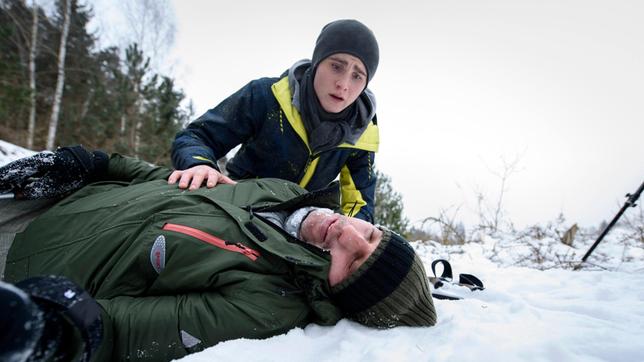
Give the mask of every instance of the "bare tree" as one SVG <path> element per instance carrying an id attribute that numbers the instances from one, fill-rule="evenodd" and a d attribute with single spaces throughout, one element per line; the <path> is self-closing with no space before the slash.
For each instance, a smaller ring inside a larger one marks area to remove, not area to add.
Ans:
<path id="1" fill-rule="evenodd" d="M 164 62 L 166 55 L 174 42 L 175 28 L 173 9 L 169 0 L 126 0 L 121 2 L 122 12 L 128 25 L 126 44 L 136 44 L 141 49 L 143 58 L 149 66 L 153 73 L 161 73 L 161 66 Z M 128 132 L 131 136 L 131 143 L 134 155 L 138 156 L 141 145 L 141 132 L 143 127 L 144 117 L 140 116 L 144 113 L 144 103 L 143 85 L 145 79 L 137 79 L 137 84 L 132 84 L 135 99 L 133 103 L 135 115 L 130 123 L 124 115 L 121 120 L 121 134 L 122 138 Z M 130 126 L 130 130 L 125 129 Z"/>
<path id="2" fill-rule="evenodd" d="M 169 0 L 128 0 L 121 2 L 123 9 L 123 13 L 129 26 L 128 38 L 127 43 L 137 43 L 143 52 L 144 56 L 150 58 L 150 66 L 155 73 L 159 73 L 161 65 L 165 61 L 165 56 L 174 43 L 175 30 L 174 16 L 173 9 Z"/>
<path id="3" fill-rule="evenodd" d="M 455 220 L 462 206 L 457 207 L 451 207 L 448 209 L 441 209 L 438 217 L 427 217 L 422 221 L 421 230 L 427 224 L 431 225 L 436 224 L 440 227 L 440 235 L 435 235 L 434 239 L 444 245 L 461 245 L 470 241 L 467 237 L 467 233 L 463 224 Z M 450 209 L 453 209 L 450 216 Z"/>
<path id="4" fill-rule="evenodd" d="M 54 146 L 59 118 L 63 91 L 65 79 L 65 62 L 67 41 L 71 19 L 71 0 L 66 0 L 65 3 L 64 16 L 58 58 L 58 72 L 56 88 L 53 102 L 46 148 L 52 150 Z"/>
<path id="5" fill-rule="evenodd" d="M 500 158 L 503 164 L 503 168 L 502 172 L 498 172 L 489 168 L 489 171 L 500 180 L 500 188 L 497 200 L 495 205 L 491 208 L 485 201 L 485 197 L 482 192 L 478 192 L 477 198 L 478 200 L 478 209 L 480 221 L 480 226 L 488 228 L 494 232 L 498 231 L 503 217 L 503 204 L 505 195 L 508 190 L 507 187 L 507 182 L 510 176 L 517 172 L 517 170 L 521 157 L 520 155 L 517 155 L 514 160 L 508 162 L 504 157 Z"/>
<path id="6" fill-rule="evenodd" d="M 38 5 L 36 0 L 32 0 L 32 27 L 30 48 L 29 57 L 29 74 L 30 96 L 30 105 L 29 118 L 28 131 L 27 148 L 32 149 L 33 147 L 35 129 L 36 117 L 36 63 L 37 37 L 39 20 L 38 11 Z"/>

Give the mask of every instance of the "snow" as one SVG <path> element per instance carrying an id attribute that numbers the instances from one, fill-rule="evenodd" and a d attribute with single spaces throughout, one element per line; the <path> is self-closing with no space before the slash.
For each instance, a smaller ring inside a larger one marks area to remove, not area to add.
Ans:
<path id="1" fill-rule="evenodd" d="M 644 236 L 642 232 L 625 224 L 619 225 L 607 235 L 581 270 L 572 270 L 596 238 L 599 230 L 581 228 L 572 246 L 561 244 L 559 235 L 563 234 L 565 221 L 561 220 L 523 230 L 480 232 L 470 235 L 472 242 L 462 245 L 444 245 L 431 241 L 416 241 L 412 243 L 431 274 L 431 261 L 440 258 L 450 260 L 456 277 L 459 273 L 474 274 L 485 283 L 486 289 L 481 291 L 460 290 L 466 298 L 458 301 L 434 300 L 439 321 L 434 327 L 420 328 L 401 327 L 388 330 L 375 330 L 344 319 L 331 328 L 312 324 L 265 340 L 239 339 L 220 343 L 201 352 L 183 357 L 182 362 L 225 360 L 232 361 L 475 361 L 483 360 L 520 361 L 644 361 Z M 0 165 L 33 153 L 0 140 Z M 629 209 L 624 216 L 636 214 L 638 210 Z"/>
<path id="2" fill-rule="evenodd" d="M 1 166 L 14 160 L 24 157 L 30 156 L 36 153 L 35 152 L 12 144 L 2 140 L 0 140 L 0 166 Z"/>
<path id="3" fill-rule="evenodd" d="M 189 362 L 221 360 L 234 361 L 475 361 L 483 360 L 516 361 L 644 361 L 644 282 L 644 257 L 640 255 L 638 260 L 603 265 L 603 269 L 592 265 L 577 272 L 556 267 L 540 271 L 537 266 L 510 266 L 490 261 L 490 251 L 507 234 L 499 238 L 488 238 L 484 243 L 472 243 L 461 246 L 445 246 L 432 242 L 413 242 L 429 273 L 431 261 L 440 258 L 449 259 L 456 277 L 460 273 L 474 274 L 485 282 L 486 290 L 471 292 L 464 287 L 466 299 L 455 301 L 434 299 L 439 321 L 434 327 L 424 328 L 401 327 L 389 330 L 373 330 L 344 319 L 333 327 L 310 326 L 264 340 L 242 339 L 224 342 L 196 354 L 186 356 L 180 361 Z M 621 255 L 624 248 L 618 237 L 606 238 L 595 251 L 600 255 Z M 593 240 L 589 238 L 576 248 L 576 255 L 583 255 Z M 505 264 L 515 263 L 507 252 Z"/>

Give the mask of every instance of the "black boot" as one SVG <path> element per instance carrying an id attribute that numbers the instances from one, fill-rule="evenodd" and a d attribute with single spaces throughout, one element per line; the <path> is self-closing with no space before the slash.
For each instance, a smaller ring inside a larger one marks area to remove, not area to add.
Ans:
<path id="1" fill-rule="evenodd" d="M 43 313 L 25 292 L 12 285 L 0 281 L 0 325 L 0 361 L 14 361 L 18 362 L 25 361 L 32 355 L 38 344 L 44 330 Z"/>
<path id="2" fill-rule="evenodd" d="M 25 359 L 16 359 L 16 361 L 89 361 L 92 355 L 98 348 L 102 340 L 103 327 L 101 318 L 100 307 L 90 295 L 77 285 L 67 278 L 59 276 L 46 276 L 29 278 L 18 283 L 14 286 L 6 284 L 8 290 L 16 291 L 23 294 L 23 300 L 29 301 L 30 305 L 35 308 L 40 319 L 40 329 L 38 335 L 33 334 L 36 342 L 27 348 L 21 347 L 26 355 Z M 20 318 L 9 328 L 16 328 L 20 331 Z M 13 329 L 2 329 L 12 331 L 9 335 L 13 334 Z"/>

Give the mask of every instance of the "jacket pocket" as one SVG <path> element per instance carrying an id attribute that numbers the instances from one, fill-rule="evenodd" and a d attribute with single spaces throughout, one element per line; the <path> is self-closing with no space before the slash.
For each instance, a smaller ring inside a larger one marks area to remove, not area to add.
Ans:
<path id="1" fill-rule="evenodd" d="M 226 241 L 208 233 L 198 229 L 183 225 L 170 223 L 166 223 L 161 230 L 171 231 L 190 236 L 214 246 L 225 250 L 242 254 L 254 262 L 261 256 L 259 252 L 246 246 L 239 242 L 232 242 Z"/>

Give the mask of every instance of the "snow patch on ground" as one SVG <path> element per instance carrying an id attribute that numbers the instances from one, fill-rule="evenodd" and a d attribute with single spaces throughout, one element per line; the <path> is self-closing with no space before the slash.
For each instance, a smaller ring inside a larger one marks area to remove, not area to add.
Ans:
<path id="1" fill-rule="evenodd" d="M 456 278 L 459 273 L 474 274 L 484 281 L 486 290 L 466 293 L 467 298 L 460 301 L 434 300 L 438 316 L 438 325 L 428 328 L 401 327 L 383 331 L 370 329 L 345 319 L 332 328 L 312 325 L 264 340 L 242 339 L 224 342 L 199 353 L 180 359 L 187 362 L 222 360 L 231 361 L 476 361 L 484 360 L 515 361 L 641 361 L 644 357 L 644 274 L 644 253 L 641 244 L 624 245 L 621 237 L 626 231 L 618 229 L 600 244 L 589 260 L 594 262 L 577 271 L 563 268 L 568 264 L 556 266 L 556 261 L 547 266 L 525 258 L 525 251 L 508 235 L 485 236 L 481 242 L 455 246 L 446 246 L 433 242 L 418 241 L 413 243 L 430 274 L 432 261 L 439 258 L 449 259 Z M 578 245 L 571 247 L 551 238 L 531 242 L 549 244 L 550 258 L 562 253 L 578 261 L 595 239 L 577 240 Z M 630 253 L 634 256 L 628 261 L 623 261 L 623 256 Z"/>
<path id="2" fill-rule="evenodd" d="M 1 166 L 10 162 L 17 159 L 30 156 L 36 153 L 36 152 L 20 147 L 4 141 L 0 139 L 0 166 Z"/>

